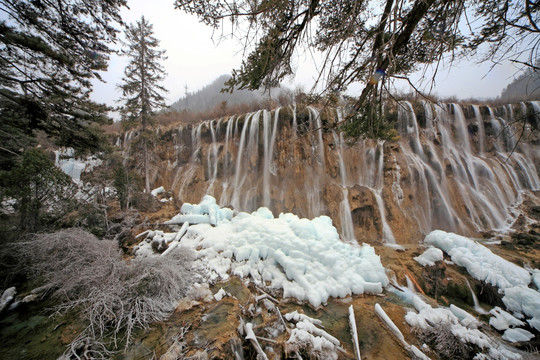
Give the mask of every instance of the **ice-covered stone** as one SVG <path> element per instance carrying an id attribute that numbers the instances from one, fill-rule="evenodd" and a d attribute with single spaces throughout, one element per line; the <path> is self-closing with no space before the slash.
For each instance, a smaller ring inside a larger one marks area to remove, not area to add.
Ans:
<path id="1" fill-rule="evenodd" d="M 531 281 L 531 276 L 528 271 L 494 254 L 486 247 L 468 238 L 452 233 L 445 232 L 440 230 L 435 230 L 426 236 L 425 243 L 436 247 L 447 253 L 455 264 L 465 267 L 471 276 L 478 280 L 484 281 L 501 289 L 517 286 L 527 286 Z"/>

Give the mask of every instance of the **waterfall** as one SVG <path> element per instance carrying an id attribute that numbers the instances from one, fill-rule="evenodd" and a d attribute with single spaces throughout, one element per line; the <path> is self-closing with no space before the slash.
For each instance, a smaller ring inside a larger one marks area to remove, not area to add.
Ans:
<path id="1" fill-rule="evenodd" d="M 217 176 L 218 160 L 218 145 L 216 139 L 216 133 L 221 121 L 221 118 L 217 123 L 215 129 L 213 125 L 214 123 L 213 119 L 209 124 L 211 135 L 212 142 L 211 145 L 211 151 L 208 152 L 207 162 L 208 164 L 208 177 L 210 178 L 208 187 L 206 191 L 207 194 L 213 194 L 213 187 Z"/>
<path id="2" fill-rule="evenodd" d="M 334 141 L 337 147 L 337 152 L 339 163 L 339 167 L 343 199 L 340 204 L 341 235 L 343 239 L 351 243 L 356 243 L 356 240 L 354 232 L 354 227 L 348 198 L 347 177 L 347 173 L 343 157 L 343 133 L 338 134 L 332 130 Z"/>
<path id="3" fill-rule="evenodd" d="M 515 132 L 521 129 L 507 126 L 513 121 L 519 126 L 512 106 L 494 108 L 475 105 L 466 108 L 458 104 L 442 104 L 422 103 L 424 114 L 416 114 L 412 102 L 400 101 L 396 114 L 401 138 L 397 143 L 360 139 L 349 145 L 339 129 L 323 130 L 323 122 L 340 122 L 346 109 L 320 111 L 312 107 L 302 108 L 294 106 L 273 111 L 262 110 L 245 115 L 205 122 L 178 130 L 177 158 L 165 160 L 172 164 L 173 188 L 181 201 L 197 202 L 206 192 L 214 195 L 222 206 L 231 206 L 237 211 L 252 212 L 262 205 L 270 208 L 274 213 L 291 212 L 310 218 L 326 214 L 335 220 L 344 241 L 382 241 L 387 244 L 420 238 L 436 228 L 476 237 L 485 231 L 507 228 L 515 219 L 514 207 L 523 192 L 540 189 L 540 181 L 537 166 L 540 155 L 537 145 L 523 141 L 517 144 Z M 538 102 L 520 104 L 522 115 L 526 109 L 540 109 Z M 130 133 L 125 133 L 123 147 L 129 142 Z M 358 226 L 368 226 L 372 227 L 368 232 Z M 527 121 L 534 123 L 529 112 Z M 528 125 L 523 131 L 531 131 Z"/>
<path id="4" fill-rule="evenodd" d="M 473 110 L 475 114 L 475 118 L 477 123 L 478 129 L 479 154 L 481 157 L 484 153 L 485 149 L 484 140 L 485 142 L 485 135 L 484 124 L 480 109 L 478 105 L 473 105 Z"/>
<path id="5" fill-rule="evenodd" d="M 182 194 L 184 191 L 186 184 L 192 179 L 196 169 L 197 164 L 200 164 L 201 144 L 201 140 L 202 126 L 206 123 L 200 123 L 197 127 L 192 128 L 191 139 L 192 149 L 193 149 L 190 161 L 189 162 L 188 168 L 182 175 L 184 179 L 178 193 L 178 198 L 182 199 Z"/>
<path id="6" fill-rule="evenodd" d="M 263 206 L 270 207 L 271 198 L 270 195 L 270 174 L 275 175 L 275 170 L 272 169 L 273 154 L 279 116 L 280 107 L 275 110 L 273 126 L 270 134 L 271 116 L 270 112 L 266 111 L 263 114 L 263 131 L 264 143 L 263 188 Z"/>
<path id="7" fill-rule="evenodd" d="M 473 290 L 468 280 L 466 278 L 465 280 L 467 285 L 471 293 L 472 299 L 473 299 L 474 309 L 478 314 L 488 314 L 480 305 L 476 295 Z"/>
<path id="8" fill-rule="evenodd" d="M 246 116 L 242 130 L 238 146 L 238 150 L 236 160 L 236 166 L 235 171 L 233 188 L 233 192 L 231 200 L 231 205 L 238 209 L 240 206 L 240 187 L 244 180 L 243 172 L 248 170 L 245 170 L 242 167 L 242 163 L 246 156 L 244 156 L 244 149 L 246 138 L 246 134 L 251 120 L 254 114 L 250 114 Z M 243 166 L 247 168 L 247 164 Z"/>

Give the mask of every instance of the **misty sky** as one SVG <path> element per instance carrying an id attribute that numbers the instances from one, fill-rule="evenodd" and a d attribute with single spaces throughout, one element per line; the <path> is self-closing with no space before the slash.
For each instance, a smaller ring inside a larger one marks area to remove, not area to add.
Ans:
<path id="1" fill-rule="evenodd" d="M 213 29 L 198 22 L 197 18 L 174 9 L 172 0 L 147 1 L 143 0 L 129 0 L 130 10 L 123 10 L 122 17 L 128 23 L 133 23 L 144 15 L 154 27 L 154 34 L 161 42 L 161 48 L 166 50 L 168 58 L 164 63 L 168 76 L 163 85 L 170 91 L 167 95 L 168 104 L 172 103 L 184 96 L 186 84 L 189 92 L 197 91 L 221 75 L 230 74 L 231 70 L 241 64 L 243 47 L 238 39 L 228 39 L 217 43 L 220 33 L 213 34 Z M 463 99 L 472 97 L 479 98 L 489 98 L 498 96 L 507 83 L 511 81 L 516 74 L 516 68 L 511 65 L 497 66 L 489 72 L 490 63 L 479 65 L 473 61 L 455 64 L 451 71 L 439 70 L 433 94 L 445 97 L 454 96 Z M 127 60 L 116 56 L 112 56 L 108 72 L 101 74 L 106 83 L 94 82 L 93 100 L 111 105 L 119 105 L 116 101 L 121 96 L 116 86 L 120 83 Z M 296 71 L 296 76 L 283 84 L 291 88 L 301 85 L 305 90 L 309 90 L 313 84 L 317 69 L 311 63 L 309 54 L 304 54 L 295 60 L 293 67 Z M 358 94 L 362 87 L 362 83 L 348 88 L 351 95 Z M 223 29 L 224 34 L 230 34 L 230 29 Z"/>

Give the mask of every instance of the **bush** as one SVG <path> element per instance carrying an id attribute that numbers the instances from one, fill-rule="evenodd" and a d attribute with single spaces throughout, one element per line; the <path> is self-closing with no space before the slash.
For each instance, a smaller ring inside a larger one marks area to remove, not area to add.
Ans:
<path id="1" fill-rule="evenodd" d="M 462 341 L 463 340 L 453 334 L 450 323 L 441 322 L 441 323 L 434 324 L 426 329 L 417 328 L 418 333 L 417 334 L 420 341 L 429 345 L 437 354 L 442 359 L 471 359 L 481 350 L 478 346 L 474 344 Z"/>
<path id="2" fill-rule="evenodd" d="M 68 349 L 68 353 L 78 356 L 82 348 L 92 358 L 107 356 L 109 350 L 118 348 L 120 342 L 129 345 L 134 328 L 146 328 L 150 323 L 166 319 L 177 305 L 178 301 L 185 296 L 195 278 L 191 265 L 192 254 L 179 248 L 164 257 L 136 258 L 128 262 L 123 259 L 117 244 L 113 241 L 99 240 L 90 233 L 74 228 L 53 233 L 36 235 L 33 240 L 17 244 L 18 253 L 30 279 L 50 291 L 61 303 L 54 309 L 61 314 L 71 310 L 79 310 L 88 326 L 71 345 Z"/>

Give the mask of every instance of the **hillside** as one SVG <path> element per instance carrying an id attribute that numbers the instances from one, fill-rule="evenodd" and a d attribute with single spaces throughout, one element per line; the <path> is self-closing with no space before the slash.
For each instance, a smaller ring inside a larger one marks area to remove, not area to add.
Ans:
<path id="1" fill-rule="evenodd" d="M 540 99 L 540 74 L 538 71 L 528 70 L 522 74 L 505 87 L 501 93 L 500 100 L 506 102 L 536 100 Z"/>
<path id="2" fill-rule="evenodd" d="M 189 110 L 195 112 L 202 112 L 210 110 L 225 102 L 230 106 L 245 104 L 261 101 L 270 96 L 262 90 L 257 91 L 241 90 L 236 90 L 232 93 L 220 92 L 225 87 L 224 83 L 231 77 L 228 75 L 222 75 L 208 85 L 193 93 L 189 93 L 184 97 L 172 104 L 171 108 L 179 111 L 184 110 Z M 286 89 L 271 89 L 270 95 L 275 98 Z"/>

